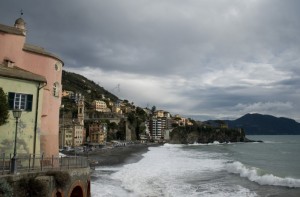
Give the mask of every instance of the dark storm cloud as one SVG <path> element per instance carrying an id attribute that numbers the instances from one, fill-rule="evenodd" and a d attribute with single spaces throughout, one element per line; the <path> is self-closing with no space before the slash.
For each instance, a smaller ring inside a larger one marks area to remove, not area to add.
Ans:
<path id="1" fill-rule="evenodd" d="M 269 113 L 280 116 L 289 116 L 300 120 L 299 109 L 299 99 L 300 51 L 300 22 L 300 1 L 294 0 L 227 0 L 221 1 L 199 0 L 164 0 L 94 0 L 82 1 L 78 0 L 48 1 L 29 0 L 25 1 L 5 0 L 0 3 L 0 13 L 1 23 L 12 25 L 14 21 L 19 15 L 19 10 L 23 8 L 28 31 L 27 42 L 39 45 L 60 56 L 65 62 L 65 69 L 83 73 L 87 77 L 99 82 L 109 89 L 119 82 L 122 90 L 118 96 L 132 100 L 139 104 L 144 105 L 149 102 L 163 109 L 184 114 L 192 113 L 204 117 L 238 117 L 244 113 L 253 112 Z"/>

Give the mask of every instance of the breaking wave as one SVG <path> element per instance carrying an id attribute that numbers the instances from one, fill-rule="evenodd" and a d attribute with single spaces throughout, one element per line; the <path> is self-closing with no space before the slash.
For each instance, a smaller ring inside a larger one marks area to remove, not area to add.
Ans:
<path id="1" fill-rule="evenodd" d="M 282 177 L 275 176 L 272 174 L 264 174 L 259 168 L 249 167 L 246 166 L 240 162 L 234 161 L 236 162 L 226 163 L 225 167 L 227 171 L 231 173 L 238 174 L 242 177 L 246 178 L 261 185 L 281 186 L 285 187 L 296 188 L 300 187 L 300 179 L 296 179 L 287 177 L 282 178 Z"/>

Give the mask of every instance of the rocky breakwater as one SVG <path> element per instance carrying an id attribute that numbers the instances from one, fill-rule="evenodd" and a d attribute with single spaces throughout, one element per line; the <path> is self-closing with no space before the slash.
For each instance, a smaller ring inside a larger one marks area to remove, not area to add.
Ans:
<path id="1" fill-rule="evenodd" d="M 191 127 L 178 127 L 173 130 L 170 135 L 170 143 L 175 144 L 183 144 L 204 143 L 212 143 L 216 141 L 221 142 L 219 143 L 238 142 L 253 142 L 253 141 L 246 138 L 243 129 L 236 129 L 220 128 L 193 126 L 189 126 Z"/>

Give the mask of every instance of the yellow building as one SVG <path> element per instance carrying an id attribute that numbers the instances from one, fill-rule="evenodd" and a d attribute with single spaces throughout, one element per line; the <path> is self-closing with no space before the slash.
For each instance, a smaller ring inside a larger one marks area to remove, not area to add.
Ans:
<path id="1" fill-rule="evenodd" d="M 95 111 L 102 112 L 111 112 L 111 111 L 107 106 L 105 102 L 100 100 L 94 100 L 92 103 L 92 105 Z"/>
<path id="2" fill-rule="evenodd" d="M 1 152 L 8 154 L 13 152 L 14 145 L 15 141 L 16 121 L 13 116 L 12 111 L 14 109 L 18 109 L 22 110 L 22 113 L 18 123 L 17 134 L 17 141 L 16 145 L 17 149 L 17 154 L 40 154 L 40 135 L 41 113 L 41 107 L 43 103 L 42 94 L 43 96 L 43 88 L 46 83 L 45 77 L 29 72 L 18 67 L 8 60 L 0 65 L 0 84 L 4 92 L 8 96 L 9 112 L 9 122 L 1 126 L 0 127 L 0 148 Z"/>
<path id="3" fill-rule="evenodd" d="M 154 116 L 159 117 L 157 118 L 161 117 L 164 117 L 164 111 L 162 110 L 158 110 L 154 112 Z"/>
<path id="4" fill-rule="evenodd" d="M 118 114 L 122 114 L 122 111 L 120 107 L 118 106 L 113 106 L 112 108 L 112 112 Z"/>
<path id="5" fill-rule="evenodd" d="M 60 124 L 59 135 L 60 133 L 59 138 L 59 144 L 60 148 L 69 147 L 73 147 L 73 125 L 71 124 L 66 123 L 62 123 Z"/>
<path id="6" fill-rule="evenodd" d="M 82 146 L 84 142 L 84 129 L 83 125 L 77 124 L 74 125 L 73 140 L 73 146 L 75 147 Z"/>

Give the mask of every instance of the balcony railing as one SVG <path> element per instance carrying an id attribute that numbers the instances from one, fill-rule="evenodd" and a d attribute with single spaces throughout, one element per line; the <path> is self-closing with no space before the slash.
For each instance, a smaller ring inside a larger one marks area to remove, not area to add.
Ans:
<path id="1" fill-rule="evenodd" d="M 36 155 L 31 154 L 27 155 L 18 155 L 17 158 L 17 172 L 21 173 L 24 172 L 39 171 L 58 170 L 62 170 L 78 168 L 85 168 L 89 167 L 89 165 L 88 158 L 84 157 L 74 156 L 68 156 L 64 157 L 52 156 L 48 157 L 43 155 Z M 11 164 L 12 154 L 8 155 L 4 153 L 3 152 L 0 156 L 0 175 L 9 174 L 11 170 L 11 168 L 12 162 Z"/>

